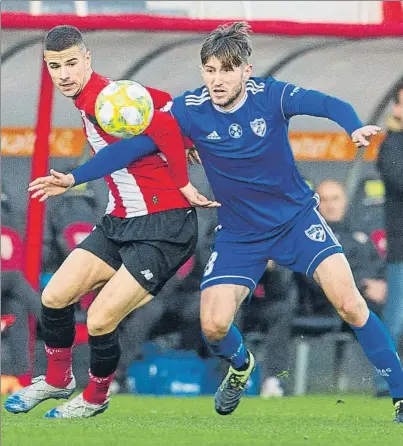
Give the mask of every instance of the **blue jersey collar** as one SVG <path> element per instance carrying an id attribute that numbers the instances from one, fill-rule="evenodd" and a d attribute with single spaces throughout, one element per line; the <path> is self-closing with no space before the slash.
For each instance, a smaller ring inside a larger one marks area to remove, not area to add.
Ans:
<path id="1" fill-rule="evenodd" d="M 235 105 L 231 108 L 232 109 L 226 110 L 224 109 L 219 106 L 212 103 L 213 107 L 218 111 L 222 113 L 228 114 L 233 113 L 240 109 L 244 104 L 246 101 L 248 96 L 248 92 L 246 90 L 245 93 L 242 99 Z"/>

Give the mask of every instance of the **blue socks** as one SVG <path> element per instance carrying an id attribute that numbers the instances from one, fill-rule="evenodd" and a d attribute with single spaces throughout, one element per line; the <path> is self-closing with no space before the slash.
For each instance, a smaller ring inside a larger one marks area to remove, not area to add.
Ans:
<path id="1" fill-rule="evenodd" d="M 248 353 L 243 341 L 241 334 L 237 328 L 234 324 L 232 324 L 227 334 L 220 340 L 216 342 L 210 342 L 203 336 L 203 338 L 210 348 L 215 355 L 220 357 L 230 363 L 232 367 L 236 369 L 240 369 L 245 363 L 248 357 Z"/>
<path id="2" fill-rule="evenodd" d="M 403 369 L 398 354 L 391 337 L 382 321 L 371 311 L 365 326 L 361 327 L 362 328 L 351 326 L 355 333 L 358 341 L 367 357 L 376 369 L 377 373 L 384 377 L 387 382 L 393 399 L 403 399 Z"/>

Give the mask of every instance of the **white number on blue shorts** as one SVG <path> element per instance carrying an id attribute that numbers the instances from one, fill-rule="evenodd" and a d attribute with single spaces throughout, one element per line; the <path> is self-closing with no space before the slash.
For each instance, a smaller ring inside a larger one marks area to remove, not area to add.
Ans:
<path id="1" fill-rule="evenodd" d="M 204 276 L 207 276 L 211 274 L 213 270 L 215 261 L 216 261 L 218 254 L 218 252 L 212 252 L 212 253 L 208 261 L 204 271 Z"/>

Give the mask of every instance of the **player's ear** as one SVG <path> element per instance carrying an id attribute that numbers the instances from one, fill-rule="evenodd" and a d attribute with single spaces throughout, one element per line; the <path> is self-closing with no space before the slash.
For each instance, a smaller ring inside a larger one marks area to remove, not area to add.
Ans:
<path id="1" fill-rule="evenodd" d="M 252 73 L 252 65 L 250 64 L 246 64 L 244 69 L 243 76 L 243 81 L 246 82 L 250 77 Z"/>
<path id="2" fill-rule="evenodd" d="M 92 56 L 90 51 L 88 49 L 86 52 L 85 59 L 86 63 L 90 66 L 91 66 L 92 60 Z"/>

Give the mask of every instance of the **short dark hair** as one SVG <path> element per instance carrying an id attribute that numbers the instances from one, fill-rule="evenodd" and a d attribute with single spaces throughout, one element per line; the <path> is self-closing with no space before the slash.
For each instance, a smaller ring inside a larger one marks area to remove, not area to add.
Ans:
<path id="1" fill-rule="evenodd" d="M 395 104 L 399 104 L 400 102 L 400 93 L 403 89 L 403 82 L 402 82 L 397 85 L 393 95 Z"/>
<path id="2" fill-rule="evenodd" d="M 61 25 L 53 28 L 45 34 L 44 43 L 44 49 L 50 51 L 61 51 L 65 50 L 74 46 L 85 47 L 82 35 L 80 31 L 75 27 L 67 25 Z"/>
<path id="3" fill-rule="evenodd" d="M 243 21 L 239 22 L 236 22 L 231 25 L 221 25 L 216 29 L 210 33 L 203 45 L 201 51 L 201 61 L 204 66 L 211 57 L 216 57 L 222 64 L 224 68 L 229 69 L 240 66 L 243 63 L 248 63 L 252 51 L 249 34 L 251 29 L 248 23 Z"/>

